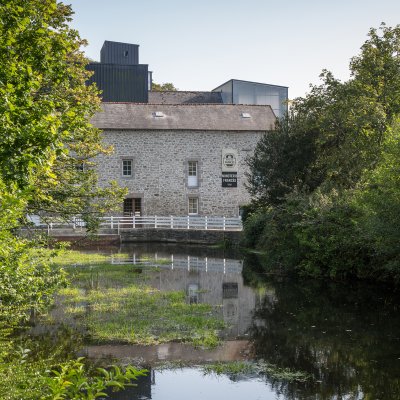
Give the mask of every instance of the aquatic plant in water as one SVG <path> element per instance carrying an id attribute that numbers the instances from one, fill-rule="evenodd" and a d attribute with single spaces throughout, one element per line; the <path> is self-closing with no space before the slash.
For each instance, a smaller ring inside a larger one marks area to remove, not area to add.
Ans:
<path id="1" fill-rule="evenodd" d="M 202 366 L 203 373 L 206 374 L 227 375 L 231 376 L 248 375 L 254 375 L 267 376 L 270 378 L 285 381 L 291 381 L 304 382 L 312 379 L 312 375 L 301 371 L 294 371 L 288 368 L 281 368 L 273 364 L 262 361 L 253 362 L 247 361 L 234 361 L 236 362 L 209 364 Z"/>

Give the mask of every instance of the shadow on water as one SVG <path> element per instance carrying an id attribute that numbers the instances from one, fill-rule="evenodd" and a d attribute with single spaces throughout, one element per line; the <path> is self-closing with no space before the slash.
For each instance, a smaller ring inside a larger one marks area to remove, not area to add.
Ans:
<path id="1" fill-rule="evenodd" d="M 283 394 L 285 399 L 313 398 L 322 399 L 400 399 L 400 295 L 384 288 L 362 283 L 348 285 L 310 280 L 273 280 L 255 275 L 245 264 L 245 275 L 252 285 L 259 288 L 270 288 L 270 294 L 265 295 L 260 305 L 254 311 L 251 326 L 249 330 L 253 351 L 256 356 L 279 366 L 309 372 L 315 379 L 307 384 L 276 382 L 276 391 Z"/>

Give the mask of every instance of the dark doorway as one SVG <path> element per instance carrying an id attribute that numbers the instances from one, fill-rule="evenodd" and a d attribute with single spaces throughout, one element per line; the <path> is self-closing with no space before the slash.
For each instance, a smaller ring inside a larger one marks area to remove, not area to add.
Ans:
<path id="1" fill-rule="evenodd" d="M 142 214 L 142 203 L 141 198 L 126 198 L 128 199 L 124 199 L 123 208 L 123 212 L 125 216 L 130 216 L 134 215 L 137 216 L 141 216 Z"/>

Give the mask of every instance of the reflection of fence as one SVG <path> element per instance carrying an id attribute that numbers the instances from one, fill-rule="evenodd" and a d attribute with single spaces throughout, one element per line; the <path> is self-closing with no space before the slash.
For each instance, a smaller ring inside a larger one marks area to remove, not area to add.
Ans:
<path id="1" fill-rule="evenodd" d="M 111 230 L 115 231 L 119 234 L 122 230 L 128 230 L 140 228 L 151 229 L 169 229 L 204 230 L 242 231 L 242 223 L 239 217 L 196 216 L 128 216 L 116 217 L 112 216 L 110 217 L 104 217 L 99 219 L 99 230 Z M 35 222 L 35 226 L 46 228 L 49 232 L 56 229 L 79 229 L 85 227 L 85 223 L 80 217 L 75 217 L 68 221 L 55 218 L 47 219 L 45 223 Z"/>
<path id="2" fill-rule="evenodd" d="M 181 256 L 176 256 L 172 255 L 168 258 L 164 258 L 158 261 L 156 256 L 152 262 L 145 258 L 142 258 L 135 255 L 129 258 L 111 257 L 111 264 L 127 264 L 141 266 L 156 266 L 160 268 L 170 269 L 171 270 L 178 269 L 192 271 L 215 272 L 231 273 L 240 274 L 242 271 L 242 260 L 224 259 L 203 257 Z"/>

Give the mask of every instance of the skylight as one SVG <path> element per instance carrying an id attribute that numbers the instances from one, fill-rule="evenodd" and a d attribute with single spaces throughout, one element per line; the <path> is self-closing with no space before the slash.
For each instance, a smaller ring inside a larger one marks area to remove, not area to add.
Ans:
<path id="1" fill-rule="evenodd" d="M 242 118 L 251 118 L 251 115 L 249 113 L 245 112 L 244 111 L 241 115 Z"/>
<path id="2" fill-rule="evenodd" d="M 154 113 L 153 111 L 153 116 L 157 118 L 161 118 L 166 116 L 165 115 L 163 112 L 159 111 L 155 111 Z"/>

